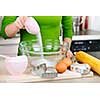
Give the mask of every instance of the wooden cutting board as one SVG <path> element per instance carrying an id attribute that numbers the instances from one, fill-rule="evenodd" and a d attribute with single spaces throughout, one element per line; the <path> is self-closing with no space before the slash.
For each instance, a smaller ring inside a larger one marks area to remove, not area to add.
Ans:
<path id="1" fill-rule="evenodd" d="M 62 74 L 58 74 L 58 77 L 50 79 L 47 79 L 41 78 L 38 76 L 34 76 L 31 74 L 25 74 L 18 76 L 4 75 L 0 75 L 0 82 L 4 82 L 5 84 L 5 82 L 10 83 L 15 83 L 26 82 L 30 83 L 28 82 L 46 82 L 56 80 L 58 80 L 67 79 L 65 80 L 70 79 L 78 78 L 87 77 L 92 77 L 93 76 L 93 72 L 92 71 L 88 74 L 86 75 L 82 75 L 79 73 L 73 72 L 69 70 L 66 71 L 66 72 Z"/>

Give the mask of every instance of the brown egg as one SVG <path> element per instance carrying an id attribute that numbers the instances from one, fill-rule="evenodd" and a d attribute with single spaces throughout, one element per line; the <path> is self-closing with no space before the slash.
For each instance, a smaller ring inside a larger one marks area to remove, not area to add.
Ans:
<path id="1" fill-rule="evenodd" d="M 68 58 L 65 58 L 60 61 L 56 64 L 56 69 L 58 73 L 62 73 L 66 71 L 67 69 L 72 63 L 71 59 L 67 57 Z"/>
<path id="2" fill-rule="evenodd" d="M 56 69 L 58 73 L 64 73 L 67 69 L 67 67 L 65 63 L 61 62 L 60 62 L 56 64 Z"/>
<path id="3" fill-rule="evenodd" d="M 71 59 L 67 57 L 68 58 L 65 58 L 61 61 L 66 64 L 67 67 L 69 67 L 72 63 Z"/>

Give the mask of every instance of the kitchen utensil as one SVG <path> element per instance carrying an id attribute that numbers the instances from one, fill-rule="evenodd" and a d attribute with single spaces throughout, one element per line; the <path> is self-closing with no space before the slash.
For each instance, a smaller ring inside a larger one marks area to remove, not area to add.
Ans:
<path id="1" fill-rule="evenodd" d="M 41 59 L 39 60 L 31 62 L 34 64 L 31 64 L 33 68 L 33 73 L 32 71 L 33 75 L 37 75 L 43 78 L 52 78 L 57 77 L 57 73 L 55 69 L 56 68 L 50 67 L 47 66 L 53 66 L 51 62 L 50 62 L 45 59 Z"/>
<path id="2" fill-rule="evenodd" d="M 70 68 L 71 71 L 77 72 L 82 74 L 83 75 L 88 74 L 90 71 L 90 66 L 87 64 L 80 64 L 76 62 L 77 63 L 73 63 Z"/>
<path id="3" fill-rule="evenodd" d="M 39 75 L 39 76 L 43 73 L 45 73 L 47 68 L 46 65 L 47 61 L 45 59 L 41 59 L 39 60 L 33 61 L 32 60 L 31 65 L 33 68 L 33 72 L 31 72 L 35 75 Z"/>
<path id="4" fill-rule="evenodd" d="M 59 75 L 58 74 L 55 68 L 51 67 L 48 67 L 46 71 L 47 72 L 45 72 L 41 74 L 41 78 L 48 78 L 46 79 L 51 78 L 55 78 Z"/>
<path id="5" fill-rule="evenodd" d="M 34 18 L 30 17 L 28 17 L 25 22 L 25 29 L 31 34 L 37 34 L 41 31 L 40 30 L 39 26 L 37 22 Z"/>
<path id="6" fill-rule="evenodd" d="M 54 72 L 54 68 L 52 67 L 47 67 L 50 66 L 54 66 L 54 63 L 51 62 L 45 59 L 41 59 L 37 60 L 33 60 L 31 63 L 31 64 L 33 68 L 33 74 L 35 75 L 39 75 L 40 77 L 43 73 L 47 73 L 47 71 L 49 71 Z"/>
<path id="7" fill-rule="evenodd" d="M 46 79 L 51 78 L 56 78 L 58 76 L 57 72 L 45 72 L 47 73 L 42 73 L 41 78 L 48 78 Z"/>
<path id="8" fill-rule="evenodd" d="M 21 75 L 26 69 L 28 65 L 28 61 L 27 56 L 23 55 L 22 56 L 10 57 L 6 57 L 5 61 L 5 65 L 8 72 L 12 75 Z M 4 57 L 5 57 L 5 56 L 4 55 Z"/>

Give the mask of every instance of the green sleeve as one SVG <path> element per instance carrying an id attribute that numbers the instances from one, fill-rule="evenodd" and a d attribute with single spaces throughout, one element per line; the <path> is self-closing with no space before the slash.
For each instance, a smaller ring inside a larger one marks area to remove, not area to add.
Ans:
<path id="1" fill-rule="evenodd" d="M 63 35 L 64 38 L 69 37 L 67 38 L 72 38 L 73 34 L 73 32 L 72 28 L 73 30 L 72 26 L 73 28 L 72 21 L 72 16 L 63 16 L 62 19 L 62 23 Z"/>
<path id="2" fill-rule="evenodd" d="M 6 39 L 7 38 L 8 38 L 5 32 L 5 29 L 8 24 L 10 24 L 16 20 L 16 16 L 4 16 L 3 21 L 2 19 L 2 24 L 0 34 L 2 37 Z"/>

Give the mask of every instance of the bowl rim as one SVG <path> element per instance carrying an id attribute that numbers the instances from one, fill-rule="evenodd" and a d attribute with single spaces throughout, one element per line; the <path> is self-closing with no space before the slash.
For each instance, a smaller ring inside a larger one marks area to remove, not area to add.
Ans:
<path id="1" fill-rule="evenodd" d="M 61 52 L 62 51 L 54 52 L 46 52 L 34 51 L 27 51 L 27 53 L 36 54 L 36 55 L 43 54 L 49 55 L 52 54 L 50 55 L 55 54 L 53 55 L 57 54 L 60 54 Z"/>

